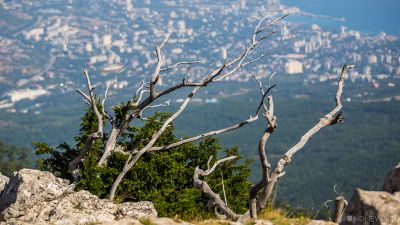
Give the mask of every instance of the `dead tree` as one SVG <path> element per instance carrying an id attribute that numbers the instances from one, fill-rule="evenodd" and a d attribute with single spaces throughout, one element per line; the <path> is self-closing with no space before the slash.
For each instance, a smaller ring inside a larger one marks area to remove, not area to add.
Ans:
<path id="1" fill-rule="evenodd" d="M 183 65 L 189 65 L 199 63 L 199 61 L 188 62 L 186 61 L 178 62 L 170 66 L 165 65 L 164 57 L 162 50 L 169 40 L 170 35 L 166 36 L 159 46 L 156 46 L 155 51 L 157 58 L 157 64 L 155 69 L 152 74 L 149 82 L 143 82 L 134 96 L 136 100 L 132 102 L 132 108 L 126 114 L 119 118 L 110 115 L 104 111 L 104 106 L 109 86 L 108 85 L 101 104 L 98 104 L 94 96 L 94 88 L 90 82 L 89 76 L 86 70 L 84 72 L 86 79 L 89 95 L 80 90 L 77 91 L 84 97 L 84 101 L 92 108 L 98 119 L 98 131 L 89 136 L 84 147 L 78 156 L 70 163 L 70 171 L 74 177 L 75 183 L 79 178 L 79 164 L 84 158 L 87 152 L 90 151 L 92 145 L 96 140 L 104 138 L 104 122 L 109 121 L 111 125 L 111 130 L 104 144 L 104 152 L 98 162 L 98 166 L 107 166 L 108 160 L 114 151 L 118 140 L 120 136 L 129 126 L 132 121 L 136 119 L 142 119 L 143 110 L 159 106 L 155 103 L 158 99 L 182 88 L 192 87 L 193 89 L 176 112 L 165 121 L 157 132 L 153 134 L 149 142 L 142 149 L 130 149 L 125 153 L 129 156 L 121 172 L 114 182 L 109 194 L 109 199 L 113 200 L 117 189 L 120 183 L 128 171 L 133 167 L 143 154 L 149 152 L 153 152 L 167 150 L 183 144 L 221 133 L 228 132 L 239 128 L 258 119 L 258 112 L 249 118 L 231 126 L 197 135 L 166 146 L 154 146 L 157 140 L 170 125 L 185 109 L 195 94 L 203 87 L 213 83 L 222 81 L 231 76 L 245 66 L 254 63 L 267 54 L 263 54 L 259 57 L 252 59 L 248 59 L 249 54 L 259 45 L 276 32 L 275 30 L 269 31 L 272 26 L 287 16 L 285 15 L 265 24 L 267 17 L 260 20 L 253 34 L 249 44 L 243 51 L 231 60 L 227 61 L 221 66 L 215 69 L 210 73 L 204 76 L 197 81 L 190 81 L 184 76 L 181 82 L 162 90 L 158 90 L 158 85 L 161 74 Z"/>
<path id="2" fill-rule="evenodd" d="M 250 217 L 252 218 L 256 218 L 259 211 L 266 206 L 272 194 L 275 184 L 278 182 L 279 178 L 285 175 L 284 167 L 290 163 L 293 156 L 304 147 L 311 138 L 322 129 L 330 125 L 334 125 L 343 121 L 341 97 L 343 91 L 344 81 L 344 74 L 350 69 L 354 68 L 354 65 L 344 65 L 341 72 L 338 82 L 338 87 L 335 98 L 336 106 L 328 113 L 321 118 L 320 118 L 319 122 L 306 132 L 295 145 L 288 150 L 286 152 L 277 163 L 273 170 L 271 170 L 265 149 L 266 143 L 271 134 L 274 132 L 277 127 L 276 117 L 274 114 L 274 105 L 272 95 L 267 96 L 268 92 L 273 86 L 269 86 L 267 91 L 265 91 L 261 82 L 253 75 L 254 79 L 258 82 L 262 100 L 260 105 L 257 110 L 257 115 L 259 110 L 263 109 L 263 115 L 266 121 L 267 126 L 259 141 L 258 152 L 262 167 L 262 177 L 259 182 L 251 187 L 249 197 L 249 210 L 243 215 L 238 215 L 228 208 L 221 200 L 218 194 L 214 193 L 205 181 L 199 180 L 199 176 L 207 176 L 214 170 L 212 169 L 205 171 L 196 168 L 194 178 L 194 185 L 202 190 L 206 195 L 210 197 L 212 204 L 216 206 L 218 210 L 228 217 L 234 220 L 240 220 L 242 221 Z M 220 163 L 232 159 L 232 157 L 229 158 L 221 159 L 213 166 L 216 166 Z M 263 99 L 267 97 L 267 102 L 265 105 Z"/>

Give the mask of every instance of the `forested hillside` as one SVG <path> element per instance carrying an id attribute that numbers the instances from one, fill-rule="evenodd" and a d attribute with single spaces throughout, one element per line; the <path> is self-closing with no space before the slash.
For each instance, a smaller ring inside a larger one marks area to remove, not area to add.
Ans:
<path id="1" fill-rule="evenodd" d="M 27 148 L 22 148 L 12 145 L 7 144 L 1 141 L 0 142 L 0 172 L 5 175 L 8 176 L 12 174 L 12 172 L 17 171 L 22 168 L 29 168 L 33 166 L 33 162 L 32 157 L 31 150 Z"/>

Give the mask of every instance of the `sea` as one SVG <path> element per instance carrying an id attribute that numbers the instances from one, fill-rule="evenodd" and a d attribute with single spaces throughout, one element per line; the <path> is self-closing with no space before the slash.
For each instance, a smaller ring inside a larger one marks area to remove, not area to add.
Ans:
<path id="1" fill-rule="evenodd" d="M 319 24 L 325 26 L 338 27 L 343 26 L 366 33 L 375 34 L 382 32 L 393 35 L 400 35 L 400 0 L 281 0 L 280 3 L 289 6 L 294 6 L 299 8 L 306 12 L 338 18 L 345 18 L 345 21 L 341 21 L 325 19 L 313 19 L 300 16 L 293 16 L 290 20 L 299 20 L 302 22 Z"/>

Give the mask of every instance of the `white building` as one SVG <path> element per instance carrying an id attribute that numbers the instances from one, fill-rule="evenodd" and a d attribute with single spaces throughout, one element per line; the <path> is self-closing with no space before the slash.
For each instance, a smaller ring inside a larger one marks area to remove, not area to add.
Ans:
<path id="1" fill-rule="evenodd" d="M 112 35 L 104 35 L 103 38 L 103 45 L 106 46 L 110 46 L 112 43 Z"/>
<path id="2" fill-rule="evenodd" d="M 304 47 L 305 54 L 306 53 L 311 53 L 313 51 L 313 47 L 312 43 L 307 42 Z"/>
<path id="3" fill-rule="evenodd" d="M 27 32 L 24 34 L 26 39 L 28 39 L 32 38 L 36 41 L 40 41 L 40 36 L 44 34 L 44 28 L 35 28 L 33 29 L 28 32 Z"/>
<path id="4" fill-rule="evenodd" d="M 134 9 L 134 7 L 131 0 L 126 0 L 126 8 L 128 12 L 132 12 Z"/>
<path id="5" fill-rule="evenodd" d="M 285 72 L 288 74 L 296 74 L 303 73 L 303 66 L 301 62 L 296 60 L 289 60 L 289 61 L 285 63 Z"/>
<path id="6" fill-rule="evenodd" d="M 24 99 L 28 99 L 33 100 L 42 95 L 45 95 L 49 93 L 47 90 L 43 89 L 23 89 L 19 90 L 15 90 L 10 92 L 5 96 L 9 96 L 12 103 L 14 103 L 20 101 Z"/>
<path id="7" fill-rule="evenodd" d="M 281 34 L 283 38 L 284 39 L 285 39 L 289 38 L 289 34 L 290 34 L 289 30 L 286 24 L 284 24 L 281 28 Z"/>
<path id="8" fill-rule="evenodd" d="M 184 20 L 181 20 L 177 22 L 178 31 L 181 33 L 184 33 L 186 29 L 186 24 Z"/>
<path id="9" fill-rule="evenodd" d="M 87 42 L 85 46 L 85 50 L 88 52 L 92 52 L 93 51 L 93 47 L 91 43 L 92 42 Z"/>
<path id="10" fill-rule="evenodd" d="M 377 63 L 378 59 L 376 55 L 370 55 L 369 54 L 368 59 L 369 64 L 373 64 Z"/>
<path id="11" fill-rule="evenodd" d="M 228 55 L 227 50 L 225 47 L 222 47 L 220 51 L 222 52 L 220 52 L 221 54 L 221 58 L 224 60 L 226 60 Z"/>

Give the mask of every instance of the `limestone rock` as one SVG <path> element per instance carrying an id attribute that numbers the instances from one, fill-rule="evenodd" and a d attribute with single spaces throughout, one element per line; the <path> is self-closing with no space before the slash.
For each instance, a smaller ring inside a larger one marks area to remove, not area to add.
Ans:
<path id="1" fill-rule="evenodd" d="M 254 224 L 255 225 L 272 225 L 274 224 L 270 221 L 266 220 L 256 220 Z"/>
<path id="2" fill-rule="evenodd" d="M 246 224 L 247 220 L 246 222 L 237 222 L 229 220 L 223 219 L 207 219 L 198 223 L 200 225 L 241 225 Z M 251 224 L 250 222 L 249 224 Z"/>
<path id="3" fill-rule="evenodd" d="M 170 218 L 150 218 L 149 221 L 151 221 L 151 224 L 158 225 L 193 225 L 193 224 L 183 221 L 178 220 L 174 220 Z M 143 224 L 147 224 L 143 221 L 142 220 Z"/>
<path id="4" fill-rule="evenodd" d="M 391 193 L 398 192 L 400 192 L 400 162 L 396 167 L 391 170 L 387 176 L 383 187 L 383 190 Z"/>
<path id="5" fill-rule="evenodd" d="M 119 205 L 117 210 L 115 214 L 117 218 L 131 217 L 135 218 L 150 217 L 155 218 L 157 217 L 157 213 L 152 202 L 144 201 L 140 201 L 142 202 L 126 202 Z"/>
<path id="6" fill-rule="evenodd" d="M 387 192 L 381 191 L 364 191 L 360 189 L 357 189 L 354 194 L 348 206 L 342 219 L 341 225 L 400 225 L 400 191 L 393 194 Z"/>
<path id="7" fill-rule="evenodd" d="M 0 196 L 0 219 L 7 220 L 11 218 L 16 218 L 33 214 L 39 213 L 34 210 L 38 210 L 37 205 L 41 205 L 45 202 L 50 202 L 66 194 L 73 192 L 73 187 L 69 185 L 68 181 L 54 176 L 51 173 L 28 169 L 23 169 L 20 171 L 13 174 Z"/>
<path id="8" fill-rule="evenodd" d="M 157 225 L 193 225 L 193 224 L 178 220 L 176 220 L 169 218 L 147 218 L 137 219 L 129 218 L 125 218 L 114 222 L 105 222 L 100 224 L 103 225 L 144 225 L 148 224 Z M 227 224 L 226 222 L 223 224 Z M 214 223 L 213 223 L 214 225 L 216 224 Z"/>
<path id="9" fill-rule="evenodd" d="M 9 180 L 9 179 L 8 177 L 3 175 L 0 173 L 0 195 L 1 193 L 4 188 L 4 187 Z"/>
<path id="10" fill-rule="evenodd" d="M 77 224 L 100 223 L 107 222 L 114 223 L 117 219 L 127 218 L 156 217 L 157 213 L 152 202 L 143 202 L 116 204 L 107 200 L 101 199 L 94 195 L 86 191 L 73 192 L 74 186 L 69 184 L 69 181 L 56 177 L 50 173 L 36 170 L 24 169 L 16 173 L 14 173 L 6 186 L 0 196 L 0 221 L 6 221 L 2 224 Z"/>
<path id="11" fill-rule="evenodd" d="M 307 225 L 336 225 L 338 224 L 333 222 L 321 220 L 312 220 L 308 222 Z"/>
<path id="12" fill-rule="evenodd" d="M 100 225 L 143 225 L 139 220 L 132 218 L 124 218 L 122 219 L 117 221 L 109 222 L 104 222 L 98 224 Z"/>

